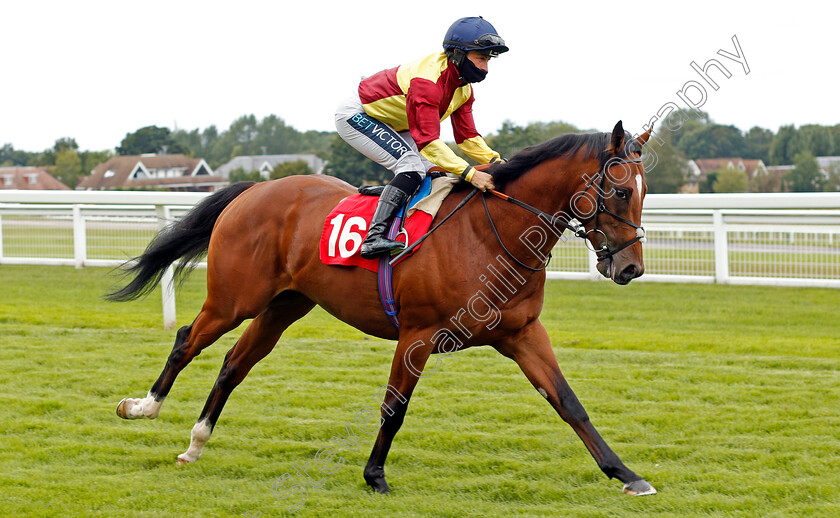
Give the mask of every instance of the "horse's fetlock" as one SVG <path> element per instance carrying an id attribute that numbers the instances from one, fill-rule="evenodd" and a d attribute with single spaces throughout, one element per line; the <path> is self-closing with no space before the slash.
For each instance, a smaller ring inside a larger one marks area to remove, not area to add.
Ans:
<path id="1" fill-rule="evenodd" d="M 366 467 L 364 471 L 364 475 L 365 479 L 369 481 L 381 478 L 384 478 L 385 473 L 384 472 L 384 466 L 369 466 L 371 467 Z"/>
<path id="2" fill-rule="evenodd" d="M 202 444 L 208 441 L 212 433 L 213 427 L 211 423 L 207 419 L 202 419 L 195 424 L 191 431 L 191 440 L 196 441 Z"/>

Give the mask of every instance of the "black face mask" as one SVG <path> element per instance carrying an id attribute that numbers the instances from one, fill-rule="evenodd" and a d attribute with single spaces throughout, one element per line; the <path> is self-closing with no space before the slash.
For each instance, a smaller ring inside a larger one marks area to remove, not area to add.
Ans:
<path id="1" fill-rule="evenodd" d="M 477 83 L 483 81 L 488 73 L 480 69 L 469 59 L 465 56 L 457 67 L 460 75 L 460 79 L 467 83 Z"/>

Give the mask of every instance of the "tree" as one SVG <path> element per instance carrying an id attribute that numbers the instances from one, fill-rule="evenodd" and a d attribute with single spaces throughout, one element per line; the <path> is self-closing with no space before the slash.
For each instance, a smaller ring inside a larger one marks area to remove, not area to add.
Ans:
<path id="1" fill-rule="evenodd" d="M 271 180 L 293 175 L 305 175 L 312 174 L 312 171 L 304 160 L 299 160 L 295 161 L 290 161 L 277 164 L 273 169 L 270 175 Z"/>
<path id="2" fill-rule="evenodd" d="M 826 179 L 823 186 L 824 191 L 829 192 L 835 192 L 840 191 L 840 163 L 833 163 L 829 168 Z"/>
<path id="3" fill-rule="evenodd" d="M 714 193 L 735 193 L 746 192 L 748 187 L 748 178 L 746 172 L 739 169 L 731 168 L 727 168 L 716 171 L 716 178 L 711 186 Z"/>
<path id="4" fill-rule="evenodd" d="M 748 131 L 744 137 L 744 142 L 745 146 L 743 158 L 754 159 L 759 159 L 766 163 L 769 161 L 769 153 L 771 144 L 774 137 L 772 131 L 756 126 Z"/>
<path id="5" fill-rule="evenodd" d="M 547 123 L 538 122 L 529 124 L 525 127 L 518 126 L 508 120 L 503 123 L 502 127 L 496 134 L 490 135 L 486 139 L 489 146 L 504 157 L 509 157 L 527 147 L 535 145 L 564 134 L 581 132 L 578 128 L 562 121 L 558 121 Z"/>
<path id="6" fill-rule="evenodd" d="M 286 125 L 283 119 L 272 114 L 264 118 L 257 126 L 257 133 L 251 144 L 252 154 L 292 154 L 301 149 L 302 139 L 302 134 L 293 128 Z"/>
<path id="7" fill-rule="evenodd" d="M 660 136 L 667 132 L 670 136 L 671 144 L 678 147 L 682 138 L 702 129 L 711 123 L 711 119 L 707 113 L 700 110 L 693 110 L 685 108 L 669 112 L 664 120 L 660 121 L 657 126 Z"/>
<path id="8" fill-rule="evenodd" d="M 127 134 L 117 149 L 118 155 L 138 155 L 148 153 L 155 153 L 160 154 L 167 153 L 171 154 L 180 153 L 189 154 L 189 150 L 181 144 L 177 142 L 173 138 L 169 129 L 155 126 L 148 126 L 135 131 L 137 132 Z"/>
<path id="9" fill-rule="evenodd" d="M 53 150 L 57 153 L 62 150 L 66 150 L 79 151 L 79 146 L 74 138 L 61 138 L 56 140 L 54 145 Z"/>
<path id="10" fill-rule="evenodd" d="M 740 157 L 745 154 L 746 146 L 744 138 L 739 129 L 734 126 L 727 126 L 711 124 L 683 136 L 679 141 L 678 147 L 684 152 L 689 159 Z"/>
<path id="11" fill-rule="evenodd" d="M 262 154 L 260 149 L 257 152 L 251 144 L 257 135 L 258 122 L 254 115 L 245 115 L 233 121 L 228 129 L 220 134 L 204 156 L 212 167 L 217 167 L 236 156 L 245 155 Z"/>
<path id="12" fill-rule="evenodd" d="M 801 147 L 798 133 L 793 125 L 781 126 L 778 132 L 771 143 L 769 154 L 769 160 L 772 165 L 780 165 L 791 164 L 795 155 L 801 151 Z"/>
<path id="13" fill-rule="evenodd" d="M 88 174 L 98 165 L 105 162 L 114 155 L 111 151 L 106 150 L 104 151 L 83 151 L 78 154 L 82 162 L 82 174 Z"/>
<path id="14" fill-rule="evenodd" d="M 830 132 L 831 132 L 834 144 L 834 147 L 831 153 L 832 156 L 840 156 L 840 124 L 830 127 Z"/>
<path id="15" fill-rule="evenodd" d="M 251 181 L 258 182 L 265 181 L 265 178 L 262 177 L 259 171 L 254 171 L 246 172 L 242 167 L 231 170 L 229 176 L 230 183 L 234 183 L 244 181 Z"/>
<path id="16" fill-rule="evenodd" d="M 701 178 L 698 182 L 698 193 L 710 193 L 714 192 L 714 183 L 717 181 L 718 171 L 713 171 L 708 173 L 705 178 Z"/>
<path id="17" fill-rule="evenodd" d="M 79 179 L 83 174 L 82 161 L 78 153 L 70 147 L 66 147 L 56 152 L 54 176 L 60 181 L 69 187 L 74 188 L 77 184 Z"/>
<path id="18" fill-rule="evenodd" d="M 774 192 L 780 192 L 781 190 L 780 180 L 778 176 L 757 170 L 756 170 L 749 182 L 749 192 L 763 193 Z"/>
<path id="19" fill-rule="evenodd" d="M 202 131 L 195 129 L 191 131 L 180 129 L 172 133 L 172 139 L 183 148 L 190 151 L 189 156 L 204 158 L 212 168 L 217 167 L 228 160 L 229 156 L 224 156 L 221 160 L 217 160 L 213 153 L 213 149 L 219 139 L 219 133 L 215 125 L 212 125 Z"/>
<path id="20" fill-rule="evenodd" d="M 648 189 L 648 193 L 654 194 L 677 193 L 685 185 L 689 172 L 686 160 L 682 152 L 671 144 L 671 133 L 661 133 L 662 143 L 654 139 L 649 140 L 643 151 L 643 155 L 646 166 L 646 182 Z M 654 159 L 649 155 L 655 155 Z M 654 161 L 653 165 L 647 165 Z"/>
<path id="21" fill-rule="evenodd" d="M 28 166 L 32 156 L 32 154 L 24 151 L 15 150 L 12 144 L 7 143 L 0 148 L 0 166 Z"/>
<path id="22" fill-rule="evenodd" d="M 788 188 L 794 192 L 813 192 L 822 191 L 823 184 L 825 180 L 820 172 L 818 164 L 813 154 L 809 151 L 804 151 L 797 154 L 794 159 L 794 169 L 785 174 L 785 178 Z"/>
<path id="23" fill-rule="evenodd" d="M 354 185 L 360 185 L 366 183 L 386 183 L 393 178 L 393 173 L 369 159 L 346 143 L 339 135 L 334 134 L 328 155 L 328 162 L 323 173 L 334 176 Z"/>
<path id="24" fill-rule="evenodd" d="M 830 127 L 811 124 L 800 127 L 798 133 L 801 149 L 810 151 L 815 156 L 830 156 L 834 149 L 834 137 Z"/>
<path id="25" fill-rule="evenodd" d="M 204 157 L 204 149 L 201 140 L 201 135 L 198 129 L 193 130 L 188 132 L 182 129 L 179 129 L 171 133 L 172 140 L 179 146 L 186 149 L 189 149 L 191 157 Z"/>
<path id="26" fill-rule="evenodd" d="M 39 153 L 31 153 L 25 163 L 20 165 L 39 166 L 55 166 L 57 163 L 57 157 L 60 151 L 70 151 L 77 152 L 79 147 L 75 139 L 71 138 L 60 138 L 55 141 L 54 146 Z M 66 162 L 67 157 L 64 158 Z"/>
<path id="27" fill-rule="evenodd" d="M 327 155 L 334 132 L 309 131 L 302 133 L 289 126 L 281 118 L 271 114 L 260 121 L 252 114 L 237 118 L 227 130 L 220 133 L 213 125 L 200 134 L 197 129 L 192 132 L 179 132 L 177 136 L 180 142 L 187 142 L 197 155 L 205 158 L 211 167 L 217 167 L 234 157 L 243 155 L 290 154 L 312 153 L 323 157 Z"/>

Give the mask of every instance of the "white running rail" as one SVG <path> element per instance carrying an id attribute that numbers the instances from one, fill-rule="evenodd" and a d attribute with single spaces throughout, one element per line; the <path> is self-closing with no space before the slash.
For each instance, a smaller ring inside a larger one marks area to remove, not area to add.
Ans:
<path id="1" fill-rule="evenodd" d="M 650 195 L 646 197 L 642 223 L 647 232 L 644 281 L 779 285 L 840 288 L 840 193 L 746 194 Z M 79 268 L 93 266 L 117 266 L 132 257 L 139 255 L 160 228 L 182 215 L 209 193 L 0 190 L 0 264 L 71 265 Z M 554 249 L 548 272 L 549 279 L 602 279 L 595 269 L 595 255 L 586 250 L 581 240 L 570 238 L 561 240 Z M 175 327 L 175 302 L 171 268 L 164 277 L 162 295 L 165 328 Z"/>

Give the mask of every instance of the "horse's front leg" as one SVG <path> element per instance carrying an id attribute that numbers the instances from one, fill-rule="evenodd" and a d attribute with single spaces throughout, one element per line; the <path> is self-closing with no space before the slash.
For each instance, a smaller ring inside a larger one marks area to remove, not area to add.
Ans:
<path id="1" fill-rule="evenodd" d="M 381 411 L 381 426 L 375 443 L 364 471 L 364 479 L 377 493 L 388 493 L 390 489 L 385 479 L 384 464 L 394 437 L 402 425 L 411 395 L 417 383 L 433 347 L 419 339 L 417 334 L 402 331 L 393 359 L 388 385 L 380 390 L 380 396 L 383 401 Z"/>
<path id="2" fill-rule="evenodd" d="M 495 346 L 500 352 L 516 361 L 526 376 L 543 397 L 554 407 L 564 421 L 570 425 L 582 440 L 602 471 L 610 478 L 616 478 L 624 482 L 624 492 L 633 495 L 655 494 L 656 490 L 641 477 L 626 467 L 616 454 L 609 447 L 592 424 L 584 408 L 562 375 L 545 329 L 539 321 L 535 320 L 514 336 Z"/>

